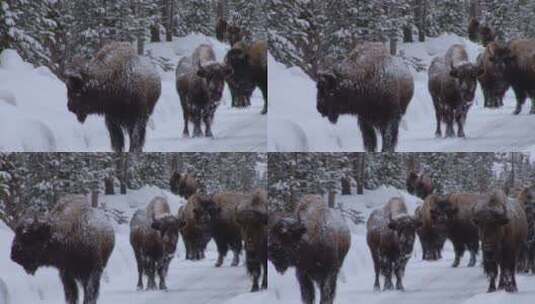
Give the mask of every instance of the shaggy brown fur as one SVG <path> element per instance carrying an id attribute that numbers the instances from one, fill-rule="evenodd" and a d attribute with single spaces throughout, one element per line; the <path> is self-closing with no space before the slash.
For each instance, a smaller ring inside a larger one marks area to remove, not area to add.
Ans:
<path id="1" fill-rule="evenodd" d="M 200 194 L 193 194 L 188 200 L 184 208 L 179 209 L 179 213 L 178 217 L 185 221 L 181 231 L 186 251 L 186 259 L 191 260 L 197 260 L 204 259 L 205 255 L 204 252 L 208 243 L 212 237 L 211 233 L 212 227 L 210 214 L 203 214 L 201 206 L 212 200 L 210 198 Z"/>
<path id="2" fill-rule="evenodd" d="M 297 278 L 300 285 L 302 302 L 306 304 L 313 304 L 315 297 L 314 282 L 318 285 L 320 292 L 320 304 L 333 304 L 335 298 L 337 277 L 351 244 L 351 235 L 343 219 L 335 210 L 328 208 L 327 204 L 318 195 L 306 195 L 298 204 L 295 215 L 287 217 L 280 214 L 270 214 L 268 225 L 268 256 L 278 272 L 284 273 L 290 266 L 295 266 Z"/>
<path id="3" fill-rule="evenodd" d="M 495 52 L 497 44 L 493 42 L 488 45 L 483 53 L 478 56 L 477 62 L 480 73 L 478 80 L 481 86 L 484 96 L 484 107 L 497 108 L 503 106 L 503 99 L 506 92 L 509 88 L 509 84 L 506 79 L 504 73 L 497 67 L 495 63 L 490 60 L 490 54 Z"/>
<path id="4" fill-rule="evenodd" d="M 186 174 L 182 174 L 175 172 L 170 179 L 170 188 L 172 192 L 186 199 L 187 199 L 191 196 L 196 193 L 199 188 L 198 182 L 192 175 Z"/>
<path id="5" fill-rule="evenodd" d="M 419 174 L 415 172 L 410 172 L 406 182 L 408 192 L 417 196 L 422 199 L 424 199 L 433 192 L 433 185 L 432 181 L 430 177 L 422 173 Z"/>
<path id="6" fill-rule="evenodd" d="M 366 151 L 372 152 L 376 151 L 377 141 L 375 129 L 380 130 L 383 141 L 382 151 L 394 151 L 397 144 L 399 124 L 413 95 L 414 89 L 414 84 L 412 76 L 407 67 L 399 57 L 393 57 L 382 43 L 375 43 L 367 42 L 358 45 L 345 59 L 333 67 L 329 67 L 326 71 L 318 73 L 317 80 L 317 110 L 323 117 L 327 117 L 331 123 L 336 123 L 340 115 L 346 114 L 357 115 Z"/>
<path id="7" fill-rule="evenodd" d="M 508 292 L 517 292 L 517 286 L 515 276 L 517 257 L 523 243 L 526 239 L 528 230 L 528 226 L 524 209 L 520 202 L 516 200 L 509 200 L 502 191 L 497 191 L 492 194 L 488 200 L 482 201 L 475 205 L 473 209 L 473 219 L 478 227 L 481 239 L 483 252 L 483 264 L 485 272 L 489 278 L 489 285 L 488 292 L 496 291 L 496 279 L 499 271 L 500 275 L 498 289 L 504 289 Z"/>
<path id="8" fill-rule="evenodd" d="M 64 288 L 65 296 L 67 304 L 77 304 L 79 295 L 77 283 L 81 284 L 84 291 L 84 304 L 96 304 L 99 292 L 100 281 L 102 273 L 114 248 L 114 234 L 113 227 L 102 212 L 91 207 L 85 196 L 66 196 L 60 200 L 58 204 L 47 217 L 23 217 L 16 229 L 11 251 L 11 259 L 22 266 L 28 273 L 33 275 L 40 266 L 51 266 L 58 269 Z"/>
<path id="9" fill-rule="evenodd" d="M 69 68 L 65 74 L 68 97 L 68 109 L 77 115 L 78 120 L 83 123 L 89 114 L 95 114 L 104 115 L 107 128 L 109 132 L 112 147 L 115 152 L 122 152 L 124 147 L 124 138 L 123 129 L 127 131 L 130 139 L 130 152 L 141 152 L 144 146 L 146 125 L 160 96 L 161 90 L 161 84 L 160 77 L 153 65 L 142 57 L 138 56 L 130 44 L 115 42 L 104 46 L 87 65 L 80 65 Z"/>
<path id="10" fill-rule="evenodd" d="M 522 248 L 519 258 L 518 265 L 517 269 L 521 272 L 530 272 L 535 275 L 535 185 L 532 185 L 523 189 L 518 195 L 517 199 L 524 208 L 528 225 L 528 231 L 527 238 Z"/>
<path id="11" fill-rule="evenodd" d="M 433 226 L 433 222 L 431 216 L 431 212 L 432 206 L 436 203 L 438 196 L 431 194 L 424 199 L 424 204 L 415 211 L 415 216 L 422 222 L 422 226 L 418 228 L 417 233 L 422 247 L 423 257 L 424 260 L 432 260 L 430 261 L 441 259 L 441 252 L 446 240 L 446 230 L 437 228 Z"/>
<path id="12" fill-rule="evenodd" d="M 396 279 L 396 289 L 400 290 L 404 290 L 402 282 L 406 265 L 412 253 L 415 237 L 416 230 L 421 226 L 421 222 L 415 217 L 408 214 L 406 206 L 402 198 L 396 197 L 389 200 L 383 208 L 374 210 L 369 217 L 367 224 L 367 241 L 374 264 L 375 276 L 374 289 L 379 291 L 380 287 L 379 278 L 381 274 L 385 277 L 384 290 L 389 290 L 394 288 L 392 282 L 392 272 L 394 272 Z"/>

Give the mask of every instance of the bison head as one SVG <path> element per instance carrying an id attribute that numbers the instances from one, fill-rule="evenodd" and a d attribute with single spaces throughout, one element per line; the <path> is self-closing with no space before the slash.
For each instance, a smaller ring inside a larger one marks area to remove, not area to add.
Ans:
<path id="1" fill-rule="evenodd" d="M 221 100 L 223 92 L 225 78 L 232 74 L 232 70 L 226 66 L 222 64 L 218 63 L 209 63 L 211 64 L 203 65 L 199 64 L 197 74 L 197 76 L 205 80 L 208 92 L 208 97 L 210 101 L 217 101 Z"/>
<path id="2" fill-rule="evenodd" d="M 269 221 L 268 230 L 268 257 L 279 273 L 284 273 L 290 266 L 294 266 L 297 258 L 298 258 L 297 253 L 299 246 L 301 240 L 306 231 L 306 226 L 295 218 L 278 216 L 274 215 Z"/>
<path id="3" fill-rule="evenodd" d="M 406 215 L 390 218 L 388 225 L 388 228 L 394 231 L 399 239 L 401 254 L 404 255 L 409 255 L 412 251 L 415 238 L 416 230 L 423 225 L 422 224 L 421 220 L 413 216 Z"/>
<path id="4" fill-rule="evenodd" d="M 171 191 L 176 194 L 187 199 L 197 191 L 197 184 L 194 178 L 187 174 L 182 174 L 175 172 L 171 177 L 169 183 Z"/>
<path id="5" fill-rule="evenodd" d="M 67 90 L 68 103 L 67 104 L 68 110 L 76 115 L 79 122 L 84 123 L 88 115 L 93 113 L 100 112 L 95 107 L 95 102 L 91 96 L 90 96 L 88 83 L 90 82 L 89 75 L 85 72 L 85 68 L 77 68 L 75 69 L 68 69 L 65 73 L 64 77 Z"/>
<path id="6" fill-rule="evenodd" d="M 11 259 L 22 266 L 26 272 L 33 275 L 40 266 L 48 264 L 45 259 L 46 254 L 48 253 L 51 242 L 51 235 L 52 235 L 50 223 L 45 220 L 35 217 L 22 220 L 17 226 L 15 230 L 15 237 L 12 244 L 11 255 Z"/>
<path id="7" fill-rule="evenodd" d="M 243 36 L 240 27 L 233 25 L 229 26 L 227 28 L 228 39 L 231 46 L 240 41 L 242 41 L 241 40 Z"/>
<path id="8" fill-rule="evenodd" d="M 198 199 L 198 203 L 195 206 L 193 210 L 194 219 L 199 226 L 210 227 L 213 223 L 219 219 L 222 210 L 220 206 L 219 206 L 209 197 L 200 196 Z"/>
<path id="9" fill-rule="evenodd" d="M 456 219 L 458 212 L 458 207 L 452 204 L 447 198 L 443 197 L 441 198 L 439 197 L 431 207 L 430 214 L 431 212 L 431 218 L 434 226 L 438 228 L 446 229 L 448 225 L 452 223 Z"/>
<path id="10" fill-rule="evenodd" d="M 153 220 L 151 227 L 159 232 L 163 243 L 164 252 L 169 255 L 174 254 L 178 240 L 178 236 L 179 230 L 183 227 L 185 223 L 181 220 L 172 215 L 169 215 L 159 218 Z"/>
<path id="11" fill-rule="evenodd" d="M 502 73 L 505 73 L 508 68 L 514 65 L 516 57 L 511 51 L 507 45 L 500 43 L 495 42 L 488 45 L 486 51 L 488 51 L 489 57 L 490 62 L 494 64 L 497 70 Z"/>
<path id="12" fill-rule="evenodd" d="M 488 200 L 475 206 L 473 213 L 473 222 L 482 230 L 489 228 L 497 228 L 504 225 L 508 224 L 509 222 L 508 214 L 506 206 L 507 201 L 507 197 L 501 191 L 492 194 Z"/>
<path id="13" fill-rule="evenodd" d="M 338 94 L 338 77 L 334 73 L 326 72 L 319 72 L 317 79 L 317 110 L 323 117 L 327 117 L 331 123 L 336 124 L 339 117 L 339 111 L 337 110 Z"/>
<path id="14" fill-rule="evenodd" d="M 477 88 L 477 78 L 482 74 L 482 70 L 476 65 L 467 62 L 457 66 L 451 65 L 450 76 L 457 80 L 459 86 L 461 97 L 463 101 L 470 102 L 474 101 L 476 86 Z"/>

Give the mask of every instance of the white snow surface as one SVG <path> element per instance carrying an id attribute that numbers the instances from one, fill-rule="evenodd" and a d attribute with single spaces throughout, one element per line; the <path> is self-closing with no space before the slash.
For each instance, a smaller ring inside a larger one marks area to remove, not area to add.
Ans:
<path id="1" fill-rule="evenodd" d="M 535 138 L 532 131 L 535 126 L 535 117 L 528 114 L 532 102 L 527 100 L 519 117 L 511 115 L 517 103 L 513 91 L 509 90 L 504 99 L 504 107 L 497 109 L 484 109 L 483 104 L 483 94 L 478 84 L 474 103 L 469 111 L 465 129 L 466 139 L 454 138 L 435 138 L 435 112 L 427 86 L 428 79 L 427 71 L 417 72 L 411 68 L 415 83 L 415 93 L 401 124 L 397 152 L 447 152 L 456 151 L 463 152 L 535 151 Z M 287 68 L 270 56 L 268 60 L 269 71 L 268 75 L 270 100 L 270 112 L 268 126 L 268 151 L 277 152 L 344 152 L 363 151 L 364 149 L 356 117 L 348 115 L 341 116 L 335 126 L 316 111 L 316 84 L 300 68 L 294 67 Z M 478 54 L 484 51 L 482 47 L 454 34 L 445 34 L 436 38 L 429 38 L 423 43 L 400 44 L 399 50 L 409 56 L 420 58 L 428 67 L 434 57 L 445 54 L 448 48 L 454 44 L 460 44 L 465 46 L 471 62 L 475 62 Z"/>
<path id="2" fill-rule="evenodd" d="M 46 152 L 53 151 L 76 152 L 102 152 L 111 151 L 109 136 L 102 116 L 90 115 L 85 123 L 81 124 L 76 120 L 76 116 L 67 110 L 67 88 L 47 67 L 34 67 L 25 61 L 13 50 L 4 50 L 0 55 L 0 151 L 21 152 Z M 266 152 L 267 136 L 267 115 L 260 115 L 263 105 L 263 100 L 259 90 L 255 91 L 251 100 L 252 106 L 245 109 L 232 109 L 229 89 L 225 88 L 222 101 L 216 112 L 213 126 L 214 138 L 182 138 L 183 116 L 178 95 L 176 91 L 174 71 L 165 72 L 158 68 L 162 82 L 162 93 L 149 123 L 144 151 L 171 152 Z M 182 57 L 191 55 L 198 45 L 205 43 L 213 46 L 218 61 L 222 61 L 229 47 L 213 38 L 198 34 L 191 34 L 182 38 L 176 38 L 171 42 L 165 42 L 148 44 L 146 48 L 155 58 L 165 57 L 175 66 Z M 126 146 L 128 150 L 128 136 L 126 136 Z"/>
<path id="3" fill-rule="evenodd" d="M 415 243 L 412 256 L 408 263 L 403 283 L 405 288 L 404 292 L 397 291 L 373 292 L 374 274 L 372 261 L 366 241 L 366 224 L 355 225 L 347 219 L 351 232 L 352 243 L 343 265 L 338 281 L 335 303 L 344 304 L 360 303 L 375 304 L 412 304 L 429 303 L 462 304 L 512 303 L 525 304 L 532 303 L 535 296 L 535 276 L 517 274 L 517 281 L 519 292 L 515 294 L 508 294 L 503 291 L 487 294 L 488 283 L 481 265 L 481 254 L 478 255 L 477 267 L 467 268 L 468 254 L 464 256 L 459 267 L 455 269 L 451 267 L 454 257 L 453 247 L 448 240 L 444 249 L 442 260 L 434 262 L 423 261 L 421 249 L 418 239 Z M 292 267 L 283 275 L 278 274 L 273 266 L 269 262 L 269 288 L 266 293 L 256 294 L 248 294 L 240 296 L 241 303 L 255 303 L 290 304 L 301 303 L 299 288 L 295 275 L 295 271 Z M 383 206 L 390 198 L 398 196 L 402 197 L 407 205 L 410 214 L 414 214 L 414 209 L 423 202 L 418 198 L 398 189 L 390 187 L 383 186 L 373 191 L 367 191 L 362 195 L 336 196 L 337 203 L 341 203 L 344 207 L 361 211 L 366 221 L 372 211 Z M 318 304 L 319 292 L 316 288 L 316 302 Z M 381 278 L 381 288 L 385 281 Z"/>
<path id="4" fill-rule="evenodd" d="M 133 251 L 129 242 L 129 224 L 114 224 L 115 236 L 115 247 L 103 275 L 98 303 L 103 304 L 129 303 L 134 304 L 183 303 L 196 304 L 241 303 L 242 295 L 248 294 L 251 286 L 250 280 L 246 273 L 243 253 L 240 267 L 230 267 L 231 254 L 228 255 L 223 266 L 219 268 L 214 267 L 217 256 L 216 245 L 212 240 L 208 246 L 206 259 L 196 262 L 186 261 L 184 245 L 181 237 L 177 246 L 177 254 L 171 262 L 167 279 L 168 291 L 136 291 L 137 277 L 137 268 Z M 63 288 L 56 268 L 40 268 L 33 277 L 28 275 L 21 266 L 11 261 L 10 256 L 11 244 L 15 234 L 0 221 L 0 304 L 51 304 L 64 303 Z M 127 195 L 112 195 L 102 197 L 99 202 L 123 211 L 130 219 L 135 211 L 148 205 L 151 199 L 157 196 L 165 197 L 170 205 L 172 214 L 177 214 L 178 208 L 186 202 L 168 191 L 150 186 L 134 191 L 129 191 Z M 148 281 L 144 277 L 144 285 Z M 259 292 L 259 296 L 266 292 Z"/>

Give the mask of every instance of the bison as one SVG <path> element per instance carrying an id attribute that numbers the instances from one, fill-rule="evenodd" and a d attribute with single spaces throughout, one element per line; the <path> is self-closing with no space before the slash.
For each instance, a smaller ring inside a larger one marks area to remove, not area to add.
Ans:
<path id="1" fill-rule="evenodd" d="M 264 103 L 262 114 L 266 114 L 268 110 L 267 70 L 267 45 L 266 41 L 261 40 L 259 41 L 249 42 L 241 41 L 234 44 L 227 54 L 225 60 L 226 64 L 232 69 L 232 73 L 228 79 L 229 85 L 233 87 L 234 92 L 233 95 L 236 100 L 248 100 L 256 86 L 260 89 L 263 95 Z"/>
<path id="2" fill-rule="evenodd" d="M 437 202 L 437 195 L 432 194 L 427 196 L 422 206 L 418 206 L 415 211 L 416 218 L 419 219 L 422 224 L 416 231 L 418 235 L 422 249 L 423 255 L 423 260 L 435 261 L 442 258 L 441 254 L 446 238 L 446 230 L 438 228 L 433 225 L 433 221 L 431 217 L 431 212 L 432 206 Z"/>
<path id="3" fill-rule="evenodd" d="M 525 213 L 522 204 L 516 200 L 509 200 L 501 190 L 497 190 L 486 200 L 480 201 L 473 207 L 473 220 L 478 228 L 481 239 L 483 252 L 483 262 L 484 270 L 489 279 L 489 285 L 488 292 L 496 291 L 496 279 L 499 271 L 500 276 L 498 285 L 498 289 L 504 289 L 508 292 L 517 292 L 517 286 L 515 276 L 517 257 L 521 248 L 522 244 L 526 239 L 528 230 L 528 226 Z"/>
<path id="4" fill-rule="evenodd" d="M 441 126 L 442 121 L 446 124 L 446 137 L 450 137 L 454 136 L 454 119 L 457 123 L 458 128 L 457 137 L 465 137 L 464 128 L 468 110 L 471 106 L 475 96 L 475 92 L 477 84 L 477 77 L 481 74 L 476 64 L 470 63 L 464 46 L 457 44 L 450 47 L 444 56 L 435 57 L 432 62 L 428 72 L 429 75 L 428 86 L 434 104 L 436 119 L 436 127 L 435 136 L 442 137 Z"/>
<path id="5" fill-rule="evenodd" d="M 253 283 L 251 291 L 254 292 L 259 290 L 259 278 L 263 271 L 263 275 L 261 288 L 266 289 L 268 284 L 267 279 L 267 198 L 265 191 L 259 190 L 253 194 L 251 199 L 241 201 L 236 207 L 236 213 L 237 221 L 241 228 L 242 235 L 245 245 L 247 271 L 252 278 Z"/>
<path id="6" fill-rule="evenodd" d="M 179 209 L 178 217 L 184 224 L 181 231 L 186 251 L 186 260 L 202 260 L 205 256 L 204 252 L 208 243 L 212 237 L 211 213 L 203 213 L 203 206 L 211 202 L 211 198 L 207 196 L 199 194 L 193 194 L 188 200 L 184 208 Z"/>
<path id="7" fill-rule="evenodd" d="M 324 117 L 328 117 L 329 121 L 334 124 L 342 114 L 349 114 L 357 116 L 366 151 L 372 152 L 376 150 L 377 142 L 375 128 L 380 131 L 383 141 L 382 152 L 393 152 L 397 144 L 399 125 L 413 95 L 414 89 L 414 83 L 413 78 L 407 67 L 400 58 L 392 56 L 382 43 L 361 43 L 347 57 L 337 65 L 325 71 L 318 72 L 317 79 L 317 111 Z"/>
<path id="8" fill-rule="evenodd" d="M 535 185 L 532 185 L 523 189 L 518 196 L 518 201 L 524 208 L 528 225 L 528 231 L 527 238 L 522 247 L 520 258 L 518 262 L 518 270 L 522 272 L 530 272 L 535 275 Z"/>
<path id="9" fill-rule="evenodd" d="M 197 192 L 199 188 L 198 182 L 192 175 L 186 174 L 182 174 L 175 172 L 170 179 L 169 183 L 171 191 L 176 194 L 186 199 L 187 199 Z"/>
<path id="10" fill-rule="evenodd" d="M 477 203 L 488 199 L 488 196 L 483 194 L 461 193 L 452 193 L 444 197 L 439 197 L 432 206 L 430 211 L 433 225 L 439 229 L 443 229 L 453 245 L 455 253 L 455 258 L 452 267 L 457 267 L 466 249 L 470 251 L 470 259 L 467 266 L 471 267 L 475 266 L 476 258 L 479 248 L 479 240 L 478 229 L 472 220 L 472 209 Z"/>
<path id="11" fill-rule="evenodd" d="M 433 192 L 433 185 L 432 181 L 430 177 L 422 173 L 419 174 L 415 172 L 410 172 L 406 182 L 408 192 L 419 197 L 419 198 L 424 199 Z"/>
<path id="12" fill-rule="evenodd" d="M 11 259 L 22 266 L 26 272 L 33 275 L 40 266 L 51 266 L 57 268 L 64 288 L 65 297 L 67 304 L 74 304 L 78 303 L 79 292 L 77 282 L 82 286 L 84 294 L 84 304 L 96 304 L 99 292 L 101 275 L 113 250 L 115 241 L 113 227 L 101 211 L 91 207 L 85 196 L 73 195 L 62 197 L 48 216 L 33 216 L 23 217 L 16 227 L 11 250 Z"/>
<path id="13" fill-rule="evenodd" d="M 535 39 L 518 39 L 513 40 L 506 44 L 501 43 L 497 43 L 495 47 L 488 49 L 489 53 L 489 60 L 494 63 L 498 71 L 504 74 L 506 80 L 512 87 L 515 93 L 517 101 L 516 108 L 512 114 L 518 115 L 521 111 L 526 98 L 530 97 L 532 101 L 532 105 L 530 114 L 535 114 Z"/>
<path id="14" fill-rule="evenodd" d="M 478 56 L 477 60 L 477 64 L 481 74 L 477 77 L 482 89 L 484 97 L 484 107 L 495 108 L 503 106 L 503 99 L 506 92 L 509 88 L 509 84 L 506 79 L 504 73 L 498 69 L 495 63 L 490 60 L 490 54 L 494 52 L 497 44 L 493 42 L 488 45 L 483 53 Z"/>
<path id="15" fill-rule="evenodd" d="M 302 302 L 308 304 L 313 304 L 315 299 L 314 282 L 318 285 L 320 292 L 320 304 L 330 304 L 334 303 L 338 274 L 351 244 L 351 237 L 350 232 L 342 217 L 334 210 L 329 208 L 319 195 L 306 195 L 298 204 L 294 216 L 286 216 L 279 214 L 270 214 L 268 222 L 268 258 L 273 264 L 279 273 L 283 273 L 290 267 L 295 267 L 297 279 L 300 285 Z"/>
<path id="16" fill-rule="evenodd" d="M 374 264 L 375 275 L 374 290 L 380 290 L 380 285 L 379 278 L 381 274 L 385 277 L 384 290 L 389 290 L 393 289 L 392 278 L 392 270 L 397 278 L 396 285 L 396 290 L 404 290 L 402 281 L 405 271 L 406 264 L 410 258 L 413 248 L 416 231 L 422 224 L 419 219 L 408 214 L 406 205 L 401 197 L 395 197 L 390 199 L 384 207 L 373 211 L 370 215 L 367 222 L 367 242 Z"/>
<path id="17" fill-rule="evenodd" d="M 185 57 L 180 60 L 176 69 L 176 86 L 180 99 L 181 105 L 183 112 L 184 125 L 183 134 L 187 138 L 189 135 L 188 123 L 192 122 L 194 126 L 193 136 L 198 137 L 202 135 L 201 124 L 201 119 L 205 125 L 205 136 L 209 137 L 213 137 L 211 129 L 215 113 L 223 94 L 225 78 L 232 73 L 231 69 L 220 63 L 216 62 L 215 53 L 210 45 L 203 44 L 196 48 L 191 57 Z"/>
<path id="18" fill-rule="evenodd" d="M 123 128 L 128 133 L 130 140 L 129 152 L 141 152 L 144 146 L 146 126 L 161 93 L 161 82 L 159 74 L 153 65 L 146 59 L 137 55 L 135 50 L 127 43 L 114 42 L 104 46 L 89 63 L 72 66 L 66 70 L 65 75 L 68 97 L 68 109 L 77 115 L 79 122 L 83 123 L 89 114 L 95 114 L 104 115 L 111 142 L 112 149 L 116 152 L 122 152 L 124 147 L 124 139 Z"/>
<path id="19" fill-rule="evenodd" d="M 219 18 L 218 22 L 216 23 L 216 27 L 215 31 L 217 40 L 221 42 L 225 42 L 226 41 L 232 46 L 246 37 L 250 36 L 250 33 L 237 25 L 227 23 L 225 19 Z"/>
<path id="20" fill-rule="evenodd" d="M 174 255 L 176 248 L 179 230 L 184 224 L 178 220 L 175 216 L 170 213 L 169 205 L 166 199 L 162 197 L 155 197 L 146 208 L 137 210 L 130 223 L 130 243 L 134 251 L 136 259 L 138 271 L 138 281 L 137 286 L 138 290 L 143 290 L 143 283 L 142 279 L 144 274 L 148 276 L 147 290 L 156 289 L 155 274 L 157 272 L 160 279 L 159 289 L 166 290 L 167 288 L 165 281 L 169 265 Z"/>

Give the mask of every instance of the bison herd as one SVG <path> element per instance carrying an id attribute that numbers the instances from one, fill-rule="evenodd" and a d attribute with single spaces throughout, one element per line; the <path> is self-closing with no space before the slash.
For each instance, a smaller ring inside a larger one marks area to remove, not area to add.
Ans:
<path id="1" fill-rule="evenodd" d="M 340 115 L 348 114 L 357 116 L 365 150 L 373 153 L 377 147 L 376 130 L 380 132 L 382 139 L 382 152 L 394 151 L 397 141 L 400 122 L 414 94 L 414 80 L 406 65 L 400 57 L 392 56 L 389 51 L 382 43 L 361 42 L 343 60 L 316 73 L 317 89 L 317 111 L 332 123 L 336 123 Z M 530 114 L 535 114 L 535 39 L 523 39 L 513 40 L 507 43 L 496 41 L 493 34 L 486 33 L 488 27 L 482 27 L 482 35 L 493 40 L 485 41 L 485 50 L 478 57 L 475 63 L 470 61 L 463 45 L 457 44 L 451 46 L 443 56 L 438 56 L 433 59 L 428 70 L 428 89 L 434 106 L 436 119 L 436 137 L 442 137 L 441 124 L 446 124 L 445 137 L 455 137 L 454 124 L 457 124 L 456 136 L 465 138 L 464 128 L 468 111 L 473 103 L 478 81 L 482 89 L 485 107 L 494 108 L 502 106 L 505 93 L 509 88 L 513 89 L 517 99 L 517 104 L 514 114 L 519 114 L 525 101 L 529 96 L 533 103 Z"/>
<path id="2" fill-rule="evenodd" d="M 142 152 L 145 140 L 146 127 L 162 91 L 161 79 L 157 70 L 147 58 L 137 55 L 135 50 L 129 43 L 113 42 L 106 45 L 89 61 L 77 57 L 69 66 L 63 76 L 67 88 L 68 110 L 75 114 L 80 123 L 84 123 L 88 115 L 95 114 L 104 116 L 113 151 L 122 152 L 125 146 L 124 131 L 128 134 L 130 141 L 129 152 Z M 215 112 L 221 100 L 225 82 L 231 91 L 233 107 L 245 107 L 249 105 L 252 93 L 258 87 L 262 93 L 264 101 L 262 114 L 267 114 L 267 41 L 246 39 L 247 35 L 237 26 L 230 26 L 225 23 L 223 27 L 218 23 L 218 38 L 229 42 L 231 47 L 223 61 L 218 63 L 211 45 L 204 44 L 198 46 L 190 56 L 185 56 L 178 62 L 176 70 L 176 89 L 179 96 L 183 114 L 184 124 L 183 134 L 186 138 L 190 135 L 188 123 L 193 123 L 193 137 L 202 136 L 201 123 L 205 125 L 204 137 L 213 137 L 212 128 Z"/>

